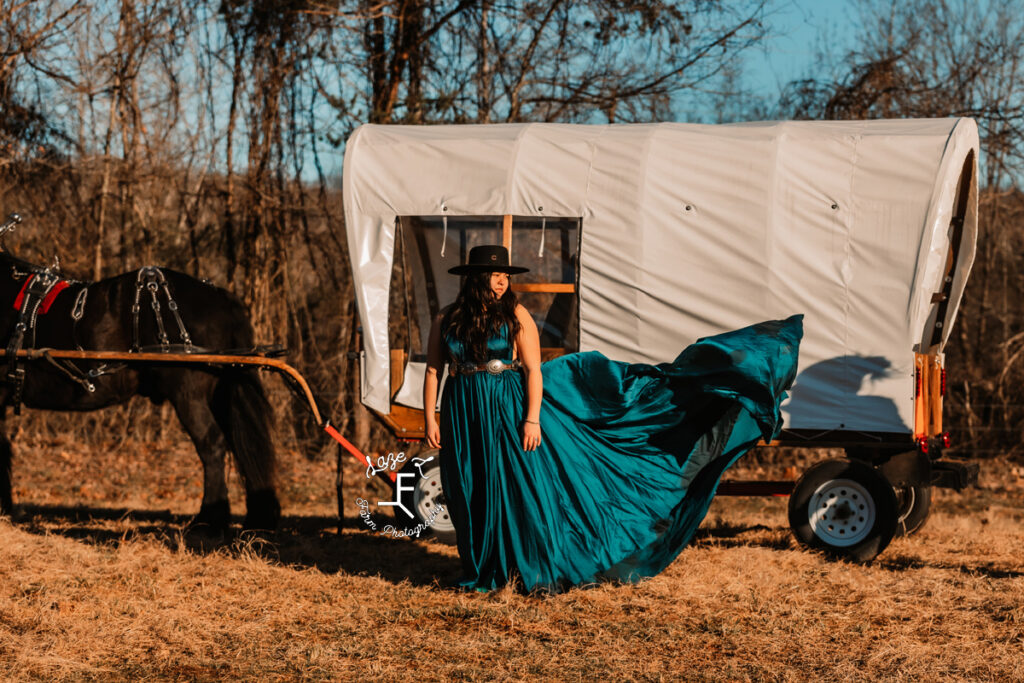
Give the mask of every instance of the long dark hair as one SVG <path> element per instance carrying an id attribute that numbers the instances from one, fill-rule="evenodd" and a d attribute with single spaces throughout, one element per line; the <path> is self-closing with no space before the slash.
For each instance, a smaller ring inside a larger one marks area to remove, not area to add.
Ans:
<path id="1" fill-rule="evenodd" d="M 465 348 L 467 360 L 481 362 L 488 360 L 487 339 L 501 332 L 504 325 L 511 341 L 515 339 L 521 327 L 515 313 L 519 301 L 510 286 L 500 298 L 496 299 L 490 287 L 491 272 L 478 272 L 467 275 L 455 301 L 443 316 L 442 327 L 446 334 L 460 341 Z"/>

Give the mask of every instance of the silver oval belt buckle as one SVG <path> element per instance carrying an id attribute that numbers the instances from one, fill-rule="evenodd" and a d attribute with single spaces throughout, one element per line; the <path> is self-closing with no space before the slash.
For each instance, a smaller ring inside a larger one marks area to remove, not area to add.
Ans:
<path id="1" fill-rule="evenodd" d="M 498 359 L 492 359 L 486 363 L 486 370 L 491 374 L 497 375 L 501 373 L 505 369 L 505 364 L 502 360 Z"/>

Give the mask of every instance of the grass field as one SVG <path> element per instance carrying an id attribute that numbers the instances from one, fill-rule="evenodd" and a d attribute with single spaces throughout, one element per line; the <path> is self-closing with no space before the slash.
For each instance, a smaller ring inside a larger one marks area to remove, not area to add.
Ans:
<path id="1" fill-rule="evenodd" d="M 660 576 L 635 586 L 604 585 L 551 597 L 526 596 L 509 589 L 489 594 L 459 594 L 446 587 L 458 572 L 455 550 L 435 543 L 381 538 L 363 530 L 353 501 L 363 490 L 355 463 L 347 471 L 346 518 L 338 531 L 332 463 L 310 463 L 294 454 L 283 454 L 281 480 L 286 518 L 280 533 L 263 538 L 235 538 L 220 544 L 180 532 L 198 506 L 201 474 L 195 454 L 175 437 L 152 443 L 128 441 L 85 454 L 70 441 L 33 441 L 23 435 L 15 459 L 16 520 L 0 522 L 0 668 L 8 680 L 166 679 L 350 680 L 354 681 L 535 679 L 575 681 L 634 680 L 1024 680 L 1024 469 L 996 463 L 984 468 L 980 487 L 962 493 L 940 492 L 924 531 L 896 541 L 870 567 L 836 562 L 796 547 L 786 524 L 784 498 L 718 498 L 694 543 Z M 236 515 L 243 512 L 235 482 Z"/>

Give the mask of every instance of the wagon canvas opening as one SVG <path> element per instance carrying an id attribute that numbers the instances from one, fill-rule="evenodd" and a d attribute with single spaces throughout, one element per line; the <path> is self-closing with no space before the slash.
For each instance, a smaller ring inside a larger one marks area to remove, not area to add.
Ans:
<path id="1" fill-rule="evenodd" d="M 509 248 L 513 262 L 531 269 L 512 278 L 512 288 L 537 323 L 544 360 L 579 350 L 578 269 L 582 219 L 578 217 L 490 216 L 432 216 L 401 216 L 396 219 L 396 236 L 389 311 L 389 328 L 392 414 L 388 420 L 401 434 L 411 437 L 420 433 L 422 418 L 405 409 L 422 410 L 422 381 L 425 368 L 427 339 L 432 319 L 456 297 L 462 279 L 448 273 L 449 268 L 464 263 L 469 250 L 478 245 L 501 244 Z"/>

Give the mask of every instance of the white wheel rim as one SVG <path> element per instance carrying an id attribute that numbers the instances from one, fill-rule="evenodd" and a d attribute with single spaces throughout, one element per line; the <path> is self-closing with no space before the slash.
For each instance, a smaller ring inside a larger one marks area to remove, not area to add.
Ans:
<path id="1" fill-rule="evenodd" d="M 447 506 L 444 500 L 439 468 L 431 468 L 426 471 L 427 476 L 418 479 L 413 492 L 415 512 L 420 520 L 429 520 L 434 516 L 428 527 L 438 532 L 454 531 L 454 526 Z M 434 515 L 437 506 L 443 506 L 444 510 Z"/>
<path id="2" fill-rule="evenodd" d="M 827 482 L 818 487 L 813 494 L 808 505 L 808 516 L 811 529 L 819 539 L 830 545 L 838 547 L 848 547 L 863 541 L 870 533 L 876 520 L 876 504 L 869 492 L 859 483 L 848 479 L 835 479 Z"/>

